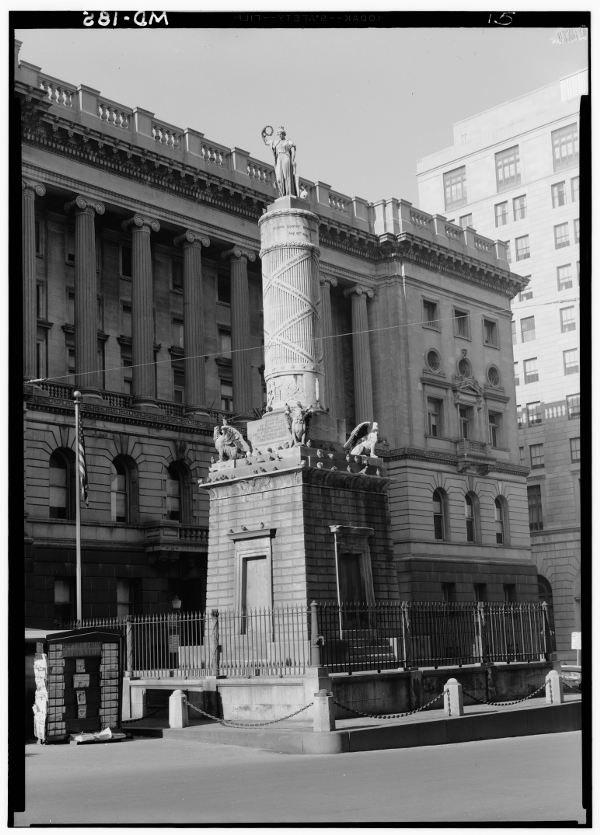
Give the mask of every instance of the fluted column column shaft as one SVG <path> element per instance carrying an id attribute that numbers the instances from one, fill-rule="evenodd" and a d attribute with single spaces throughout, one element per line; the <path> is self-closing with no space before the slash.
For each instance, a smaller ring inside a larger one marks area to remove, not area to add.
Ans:
<path id="1" fill-rule="evenodd" d="M 334 346 L 332 337 L 333 331 L 330 290 L 332 285 L 337 287 L 337 282 L 335 278 L 327 276 L 320 276 L 321 294 L 321 325 L 322 345 L 323 369 L 324 375 L 322 395 L 320 399 L 323 406 L 332 414 L 336 408 L 336 379 Z"/>
<path id="2" fill-rule="evenodd" d="M 373 402 L 370 348 L 370 340 L 368 330 L 367 293 L 363 288 L 354 288 L 351 293 L 353 362 L 354 368 L 355 419 L 357 423 L 373 420 Z"/>
<path id="3" fill-rule="evenodd" d="M 153 322 L 154 324 L 153 309 L 152 264 L 150 239 L 151 231 L 157 232 L 160 228 L 158 223 L 137 216 L 126 225 L 131 225 L 132 245 L 132 392 L 135 400 L 152 402 L 155 398 L 155 375 L 153 347 L 154 343 Z"/>
<path id="4" fill-rule="evenodd" d="M 36 359 L 37 323 L 36 292 L 36 254 L 35 231 L 35 195 L 45 196 L 45 187 L 41 184 L 34 184 L 22 181 L 22 266 L 23 288 L 23 335 L 24 339 L 23 372 L 25 379 L 35 378 L 37 374 Z"/>
<path id="5" fill-rule="evenodd" d="M 185 395 L 186 403 L 190 406 L 199 406 L 205 404 L 205 361 L 203 356 L 204 344 L 204 315 L 202 273 L 202 246 L 208 246 L 210 240 L 198 237 L 193 233 L 188 231 L 182 236 L 176 239 L 176 243 L 183 241 L 184 260 L 183 267 L 183 294 Z"/>
<path id="6" fill-rule="evenodd" d="M 96 246 L 95 241 L 95 213 L 104 213 L 104 207 L 100 204 L 91 204 L 78 197 L 74 202 L 75 216 L 75 349 L 77 384 L 84 394 L 89 390 L 96 392 L 100 389 L 100 376 L 98 372 L 97 332 Z"/>
<path id="7" fill-rule="evenodd" d="M 236 254 L 235 250 L 230 256 L 231 294 L 231 328 L 233 399 L 235 411 L 241 413 L 249 413 L 251 408 L 251 383 L 250 346 L 249 293 L 247 263 L 248 257 L 245 253 Z"/>

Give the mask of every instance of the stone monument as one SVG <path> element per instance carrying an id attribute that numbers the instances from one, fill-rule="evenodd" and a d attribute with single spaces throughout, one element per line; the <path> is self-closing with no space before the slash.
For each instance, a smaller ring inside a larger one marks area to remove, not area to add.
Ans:
<path id="1" fill-rule="evenodd" d="M 263 284 L 264 322 L 264 370 L 267 392 L 267 410 L 261 419 L 247 423 L 248 447 L 223 427 L 214 428 L 220 458 L 211 467 L 204 486 L 210 494 L 209 534 L 206 608 L 248 609 L 290 604 L 306 605 L 312 600 L 371 602 L 397 598 L 397 585 L 388 528 L 386 479 L 382 460 L 376 455 L 377 423 L 362 422 L 346 442 L 345 422 L 333 419 L 323 401 L 323 368 L 319 316 L 319 219 L 298 195 L 294 146 L 283 130 L 263 129 L 263 139 L 273 150 L 279 196 L 259 219 Z"/>

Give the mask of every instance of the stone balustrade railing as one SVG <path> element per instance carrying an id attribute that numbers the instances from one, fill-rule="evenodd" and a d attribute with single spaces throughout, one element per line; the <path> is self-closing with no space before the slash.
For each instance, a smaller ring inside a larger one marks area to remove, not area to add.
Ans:
<path id="1" fill-rule="evenodd" d="M 180 128 L 156 119 L 154 114 L 140 108 L 129 108 L 102 97 L 98 91 L 82 85 L 76 87 L 42 73 L 39 67 L 21 61 L 16 72 L 16 82 L 42 89 L 51 103 L 61 108 L 61 115 L 100 131 L 104 130 L 114 137 L 128 135 L 128 141 L 146 150 L 155 150 L 182 163 L 217 175 L 223 179 L 251 187 L 271 200 L 276 193 L 273 166 L 256 159 L 240 148 L 231 148 L 209 140 L 201 133 L 189 128 Z M 413 207 L 410 202 L 393 198 L 370 203 L 359 197 L 350 197 L 331 189 L 330 185 L 321 181 L 314 183 L 301 178 L 300 191 L 310 208 L 325 220 L 340 221 L 365 234 L 397 236 L 406 233 L 426 239 L 503 269 L 508 269 L 506 244 L 483 237 L 470 228 L 463 229 L 440 215 L 431 215 Z"/>

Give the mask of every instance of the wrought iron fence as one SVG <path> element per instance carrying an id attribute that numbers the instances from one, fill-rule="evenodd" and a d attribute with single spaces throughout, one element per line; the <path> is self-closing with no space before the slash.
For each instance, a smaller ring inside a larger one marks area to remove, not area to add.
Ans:
<path id="1" fill-rule="evenodd" d="M 373 604 L 326 603 L 244 611 L 216 610 L 207 613 L 187 612 L 128 616 L 124 619 L 97 619 L 83 621 L 73 627 L 102 627 L 121 628 L 124 639 L 124 668 L 135 677 L 263 676 L 301 675 L 310 664 L 319 664 L 334 672 L 401 669 L 420 667 L 460 666 L 467 664 L 526 662 L 544 659 L 548 655 L 550 645 L 547 609 L 544 603 L 441 603 L 405 601 Z"/>

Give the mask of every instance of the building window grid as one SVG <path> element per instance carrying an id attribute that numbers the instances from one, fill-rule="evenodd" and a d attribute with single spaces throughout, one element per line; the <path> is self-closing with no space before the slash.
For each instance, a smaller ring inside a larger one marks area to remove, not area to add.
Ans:
<path id="1" fill-rule="evenodd" d="M 509 202 L 505 201 L 494 205 L 495 226 L 498 227 L 496 228 L 506 225 L 508 221 L 508 203 Z"/>
<path id="2" fill-rule="evenodd" d="M 454 309 L 454 336 L 470 339 L 470 319 L 468 311 Z"/>
<path id="3" fill-rule="evenodd" d="M 580 437 L 569 438 L 570 450 L 571 463 L 579 463 L 581 459 L 580 458 Z"/>
<path id="4" fill-rule="evenodd" d="M 543 443 L 539 443 L 537 444 L 533 444 L 529 446 L 530 454 L 530 463 L 531 469 L 535 469 L 544 467 L 544 452 Z"/>
<path id="5" fill-rule="evenodd" d="M 543 419 L 542 416 L 542 406 L 540 401 L 530 403 L 526 404 L 527 420 L 527 425 L 530 426 L 541 424 Z"/>
<path id="6" fill-rule="evenodd" d="M 483 321 L 483 340 L 485 346 L 498 347 L 498 327 L 495 321 L 484 318 Z"/>
<path id="7" fill-rule="evenodd" d="M 552 208 L 557 208 L 566 204 L 567 200 L 566 189 L 566 185 L 565 180 L 551 185 Z"/>
<path id="8" fill-rule="evenodd" d="M 521 332 L 521 340 L 523 343 L 535 340 L 536 336 L 535 323 L 535 316 L 523 317 L 520 322 Z"/>
<path id="9" fill-rule="evenodd" d="M 569 230 L 568 222 L 554 225 L 554 235 L 555 249 L 563 248 L 570 245 Z"/>
<path id="10" fill-rule="evenodd" d="M 530 532 L 534 532 L 543 530 L 543 515 L 541 491 L 540 485 L 527 485 L 529 524 Z"/>
<path id="11" fill-rule="evenodd" d="M 520 184 L 521 178 L 519 167 L 519 146 L 514 146 L 495 154 L 495 160 L 497 187 L 498 191 Z"/>
<path id="12" fill-rule="evenodd" d="M 459 218 L 459 225 L 464 229 L 468 227 L 473 227 L 473 218 L 472 214 L 467 214 Z"/>
<path id="13" fill-rule="evenodd" d="M 495 518 L 496 540 L 496 544 L 500 545 L 505 544 L 506 535 L 505 526 L 506 528 L 505 517 L 505 507 L 502 500 L 499 498 L 495 498 Z"/>
<path id="14" fill-rule="evenodd" d="M 489 412 L 488 417 L 489 441 L 491 448 L 501 448 L 501 438 L 502 416 L 500 413 Z"/>
<path id="15" fill-rule="evenodd" d="M 429 327 L 439 329 L 439 319 L 438 306 L 437 302 L 427 299 L 423 299 L 423 324 Z"/>
<path id="16" fill-rule="evenodd" d="M 442 434 L 443 423 L 442 425 L 442 401 L 437 398 L 427 398 L 427 424 L 428 434 L 433 437 L 440 437 Z"/>
<path id="17" fill-rule="evenodd" d="M 571 269 L 571 263 L 566 265 L 557 266 L 557 281 L 558 291 L 561 291 L 573 288 Z"/>
<path id="18" fill-rule="evenodd" d="M 537 364 L 537 357 L 529 358 L 523 361 L 524 379 L 525 384 L 536 382 L 539 380 L 539 374 Z"/>
<path id="19" fill-rule="evenodd" d="M 515 257 L 516 261 L 524 260 L 530 258 L 530 252 L 529 235 L 525 235 L 515 239 Z"/>
<path id="20" fill-rule="evenodd" d="M 567 413 L 568 419 L 574 419 L 580 417 L 580 394 L 567 395 L 566 399 Z"/>
<path id="21" fill-rule="evenodd" d="M 571 306 L 569 307 L 560 309 L 560 318 L 561 332 L 564 333 L 571 331 L 576 330 L 575 306 Z"/>
<path id="22" fill-rule="evenodd" d="M 526 195 L 520 195 L 520 196 L 513 198 L 513 217 L 514 221 L 526 218 L 526 212 L 527 208 L 526 203 Z"/>
<path id="23" fill-rule="evenodd" d="M 575 243 L 579 243 L 580 239 L 580 225 L 579 218 L 575 218 L 573 222 L 574 230 L 574 241 Z"/>
<path id="24" fill-rule="evenodd" d="M 467 202 L 466 183 L 466 168 L 463 166 L 448 172 L 444 173 L 443 178 L 445 202 L 445 207 L 448 208 L 455 206 L 457 207 L 463 205 Z"/>
<path id="25" fill-rule="evenodd" d="M 578 348 L 563 350 L 563 360 L 564 374 L 566 375 L 579 373 Z"/>
<path id="26" fill-rule="evenodd" d="M 571 198 L 573 202 L 579 202 L 579 176 L 571 178 Z"/>
<path id="27" fill-rule="evenodd" d="M 556 171 L 568 166 L 576 164 L 579 158 L 579 147 L 578 128 L 576 123 L 572 124 L 556 130 L 552 132 L 551 137 L 553 152 L 554 171 Z"/>
<path id="28" fill-rule="evenodd" d="M 532 299 L 534 294 L 530 285 L 526 289 L 519 293 L 518 300 L 520 302 L 524 302 Z M 522 277 L 530 282 L 531 279 L 531 275 L 527 275 Z"/>

